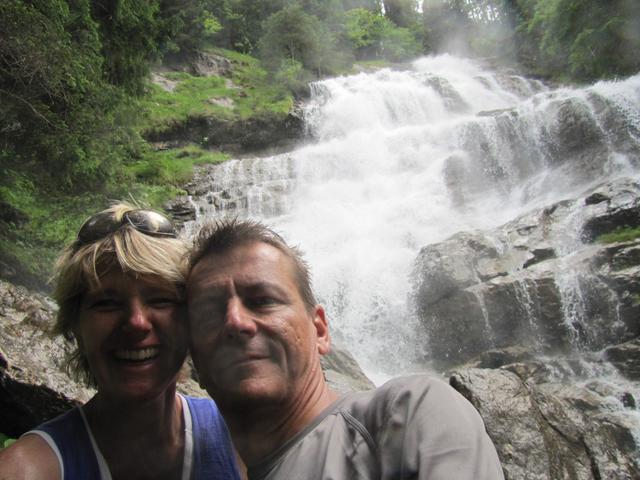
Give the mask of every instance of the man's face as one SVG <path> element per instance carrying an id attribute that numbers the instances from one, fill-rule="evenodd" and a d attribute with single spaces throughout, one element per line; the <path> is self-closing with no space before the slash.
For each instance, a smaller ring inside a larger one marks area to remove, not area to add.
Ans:
<path id="1" fill-rule="evenodd" d="M 295 281 L 293 262 L 275 247 L 259 241 L 238 246 L 220 254 L 210 254 L 201 259 L 191 272 L 187 287 L 187 293 L 191 335 L 192 355 L 202 383 L 209 393 L 223 409 L 236 409 L 259 402 L 263 405 L 290 401 L 309 388 L 321 373 L 319 355 L 327 352 L 329 348 L 328 330 L 322 307 L 318 306 L 311 312 L 307 311 Z"/>

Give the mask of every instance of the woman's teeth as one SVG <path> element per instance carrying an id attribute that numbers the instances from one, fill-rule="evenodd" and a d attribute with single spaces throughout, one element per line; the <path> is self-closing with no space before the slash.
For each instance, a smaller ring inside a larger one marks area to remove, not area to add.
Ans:
<path id="1" fill-rule="evenodd" d="M 150 359 L 158 355 L 160 349 L 157 347 L 149 347 L 151 348 L 135 349 L 124 349 L 116 350 L 114 354 L 117 360 L 134 361 L 142 361 Z"/>

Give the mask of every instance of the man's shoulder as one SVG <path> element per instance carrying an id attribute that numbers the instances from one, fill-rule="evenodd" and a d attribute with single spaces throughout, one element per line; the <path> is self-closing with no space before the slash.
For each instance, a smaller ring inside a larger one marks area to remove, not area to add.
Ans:
<path id="1" fill-rule="evenodd" d="M 377 395 L 392 395 L 407 391 L 440 393 L 441 392 L 450 392 L 452 388 L 445 382 L 441 379 L 433 375 L 427 374 L 415 374 L 396 377 L 389 380 L 379 387 L 374 390 Z"/>
<path id="2" fill-rule="evenodd" d="M 347 395 L 338 407 L 338 412 L 358 421 L 369 431 L 374 431 L 390 422 L 402 418 L 420 418 L 424 420 L 443 418 L 454 418 L 461 415 L 476 415 L 475 410 L 463 396 L 441 379 L 429 374 L 417 374 L 397 377 L 370 391 L 354 393 Z"/>
<path id="3" fill-rule="evenodd" d="M 399 398 L 406 398 L 415 395 L 422 397 L 426 396 L 430 399 L 435 400 L 453 395 L 458 395 L 454 389 L 441 379 L 429 374 L 417 374 L 413 375 L 401 376 L 389 380 L 382 385 L 372 390 L 348 394 L 345 398 L 344 405 L 357 404 L 355 405 L 386 404 L 396 401 Z"/>

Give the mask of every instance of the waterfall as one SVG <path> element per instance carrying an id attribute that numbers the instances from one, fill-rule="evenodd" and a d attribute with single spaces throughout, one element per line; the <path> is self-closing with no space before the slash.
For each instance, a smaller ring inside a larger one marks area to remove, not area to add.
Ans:
<path id="1" fill-rule="evenodd" d="M 496 227 L 530 210 L 570 197 L 602 181 L 622 176 L 640 176 L 640 75 L 616 82 L 602 82 L 583 88 L 555 88 L 513 73 L 493 71 L 470 60 L 444 55 L 419 59 L 402 71 L 387 69 L 319 81 L 312 85 L 312 97 L 305 106 L 305 121 L 310 141 L 293 151 L 275 156 L 229 160 L 213 170 L 209 193 L 196 199 L 200 217 L 239 216 L 261 219 L 303 250 L 312 268 L 314 288 L 327 310 L 331 327 L 374 381 L 415 369 L 419 359 L 426 357 L 424 337 L 408 304 L 411 268 L 421 247 L 443 240 L 457 232 Z M 562 280 L 567 296 L 577 300 L 566 311 L 578 315 L 580 300 L 569 273 Z M 578 248 L 579 236 L 570 229 L 557 234 L 559 248 Z M 526 289 L 517 293 L 532 307 Z"/>

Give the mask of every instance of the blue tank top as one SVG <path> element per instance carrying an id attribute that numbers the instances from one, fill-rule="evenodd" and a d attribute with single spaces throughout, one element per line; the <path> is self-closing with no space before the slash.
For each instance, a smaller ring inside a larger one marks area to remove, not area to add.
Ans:
<path id="1" fill-rule="evenodd" d="M 185 412 L 185 450 L 192 444 L 192 455 L 185 455 L 185 463 L 191 461 L 190 480 L 236 480 L 240 479 L 228 430 L 214 402 L 208 399 L 184 396 L 183 406 L 189 410 Z M 40 435 L 51 447 L 61 463 L 64 480 L 96 480 L 110 478 L 110 473 L 85 422 L 81 408 L 77 407 L 27 433 Z"/>

